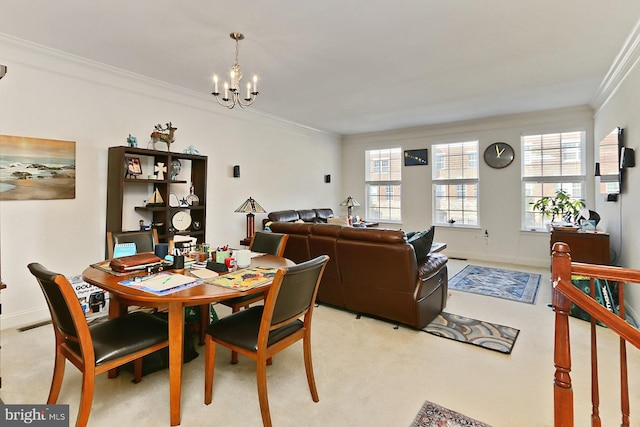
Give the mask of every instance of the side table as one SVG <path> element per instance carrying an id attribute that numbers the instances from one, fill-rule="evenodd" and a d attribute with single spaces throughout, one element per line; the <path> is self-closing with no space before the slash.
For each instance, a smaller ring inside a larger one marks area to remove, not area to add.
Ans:
<path id="1" fill-rule="evenodd" d="M 251 242 L 251 238 L 247 237 L 241 240 L 240 241 L 240 245 L 243 246 L 250 246 Z"/>
<path id="2" fill-rule="evenodd" d="M 594 232 L 596 233 L 575 231 L 551 230 L 550 246 L 551 250 L 555 242 L 563 242 L 569 245 L 571 257 L 572 261 L 593 264 L 610 265 L 610 247 L 609 234 L 602 232 Z"/>

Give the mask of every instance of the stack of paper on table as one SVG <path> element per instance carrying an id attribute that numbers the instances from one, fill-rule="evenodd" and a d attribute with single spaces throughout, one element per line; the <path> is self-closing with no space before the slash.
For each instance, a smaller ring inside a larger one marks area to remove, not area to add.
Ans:
<path id="1" fill-rule="evenodd" d="M 141 276 L 142 281 L 129 280 L 123 281 L 118 283 L 128 286 L 157 294 L 164 294 L 173 292 L 184 289 L 188 287 L 197 285 L 198 278 L 180 274 L 170 273 L 161 273 L 147 279 L 146 276 Z"/>

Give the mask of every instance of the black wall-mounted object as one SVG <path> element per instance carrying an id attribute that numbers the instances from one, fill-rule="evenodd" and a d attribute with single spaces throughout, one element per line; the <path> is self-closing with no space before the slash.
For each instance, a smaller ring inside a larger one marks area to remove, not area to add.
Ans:
<path id="1" fill-rule="evenodd" d="M 234 165 L 233 168 L 233 177 L 235 178 L 239 178 L 240 176 L 240 166 L 238 165 Z"/>
<path id="2" fill-rule="evenodd" d="M 404 166 L 424 165 L 428 165 L 428 149 L 416 149 L 414 150 L 404 150 Z"/>
<path id="3" fill-rule="evenodd" d="M 631 167 L 635 167 L 635 153 L 634 149 L 622 146 L 620 150 L 620 169 Z"/>
<path id="4" fill-rule="evenodd" d="M 326 183 L 330 183 L 331 181 L 331 176 L 330 174 L 326 174 L 324 177 L 324 182 Z"/>

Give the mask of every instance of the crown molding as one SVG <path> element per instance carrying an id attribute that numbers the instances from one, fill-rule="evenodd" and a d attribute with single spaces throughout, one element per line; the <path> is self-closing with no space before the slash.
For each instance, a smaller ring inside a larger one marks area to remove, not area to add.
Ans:
<path id="1" fill-rule="evenodd" d="M 609 70 L 589 104 L 597 113 L 611 98 L 616 92 L 622 83 L 640 60 L 640 18 L 630 33 Z"/>
<path id="2" fill-rule="evenodd" d="M 340 135 L 266 113 L 256 108 L 245 110 L 241 119 L 239 115 L 225 108 L 219 106 L 210 95 L 201 93 L 176 85 L 59 50 L 0 32 L 0 63 L 11 65 L 12 62 L 53 73 L 118 89 L 147 96 L 169 101 L 192 108 L 196 108 L 210 112 L 217 115 L 237 120 L 249 120 L 263 122 L 305 135 L 321 135 L 334 139 L 339 139 Z"/>

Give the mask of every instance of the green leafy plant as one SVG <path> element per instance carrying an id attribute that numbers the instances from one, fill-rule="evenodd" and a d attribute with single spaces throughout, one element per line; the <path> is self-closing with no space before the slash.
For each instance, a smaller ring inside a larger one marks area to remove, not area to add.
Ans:
<path id="1" fill-rule="evenodd" d="M 545 196 L 532 203 L 532 209 L 541 213 L 543 217 L 551 217 L 551 221 L 554 222 L 559 218 L 567 222 L 573 223 L 585 205 L 584 201 L 572 198 L 570 194 L 563 190 L 557 191 L 555 196 Z"/>

